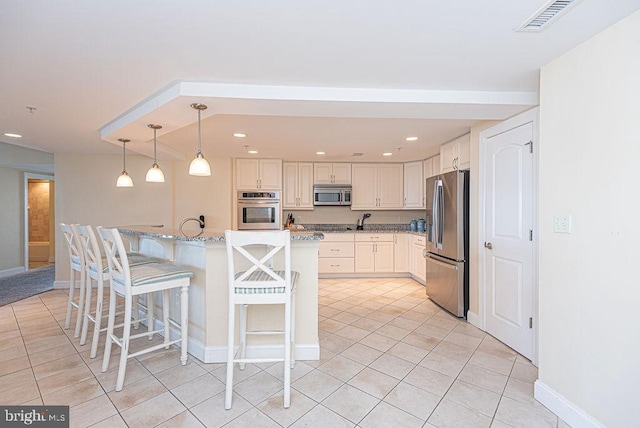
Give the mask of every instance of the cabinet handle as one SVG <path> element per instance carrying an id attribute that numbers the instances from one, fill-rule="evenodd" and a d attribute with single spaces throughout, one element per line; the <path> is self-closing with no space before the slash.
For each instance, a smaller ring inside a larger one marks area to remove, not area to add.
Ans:
<path id="1" fill-rule="evenodd" d="M 330 251 L 334 252 L 338 252 L 341 250 L 339 249 L 330 249 Z"/>
<path id="2" fill-rule="evenodd" d="M 407 204 L 407 200 L 408 199 L 404 198 L 404 205 L 406 208 Z"/>
<path id="3" fill-rule="evenodd" d="M 423 205 L 423 207 L 426 206 L 426 197 L 423 197 L 422 207 Z"/>

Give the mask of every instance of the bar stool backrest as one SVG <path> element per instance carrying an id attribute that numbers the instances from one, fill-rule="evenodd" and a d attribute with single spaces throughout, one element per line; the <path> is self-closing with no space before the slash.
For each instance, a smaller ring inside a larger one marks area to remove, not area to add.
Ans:
<path id="1" fill-rule="evenodd" d="M 128 258 L 123 241 L 118 230 L 98 227 L 98 229 L 106 256 L 112 283 L 118 283 L 124 286 L 128 295 L 131 295 L 131 278 Z"/>
<path id="2" fill-rule="evenodd" d="M 60 223 L 60 227 L 63 233 L 64 238 L 67 245 L 70 261 L 74 265 L 78 265 L 77 269 L 74 266 L 74 270 L 80 270 L 85 263 L 84 257 L 84 253 L 77 228 L 78 225 L 74 224 L 68 224 Z"/>
<path id="3" fill-rule="evenodd" d="M 88 268 L 98 274 L 102 274 L 104 272 L 103 259 L 98 241 L 92 227 L 89 225 L 84 226 L 80 225 L 77 229 L 84 254 L 86 264 Z"/>

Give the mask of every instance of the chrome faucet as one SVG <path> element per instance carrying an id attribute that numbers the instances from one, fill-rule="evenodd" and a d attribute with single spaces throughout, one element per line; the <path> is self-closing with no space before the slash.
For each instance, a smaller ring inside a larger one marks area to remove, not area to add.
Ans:
<path id="1" fill-rule="evenodd" d="M 364 222 L 367 218 L 371 217 L 371 213 L 364 213 L 362 219 L 358 219 L 357 224 L 356 230 L 363 230 Z"/>

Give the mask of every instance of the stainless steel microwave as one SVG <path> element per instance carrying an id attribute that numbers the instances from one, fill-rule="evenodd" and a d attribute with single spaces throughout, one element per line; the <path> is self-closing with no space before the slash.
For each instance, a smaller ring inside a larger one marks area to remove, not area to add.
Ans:
<path id="1" fill-rule="evenodd" d="M 350 206 L 351 204 L 352 187 L 348 185 L 314 185 L 314 205 L 319 206 Z"/>

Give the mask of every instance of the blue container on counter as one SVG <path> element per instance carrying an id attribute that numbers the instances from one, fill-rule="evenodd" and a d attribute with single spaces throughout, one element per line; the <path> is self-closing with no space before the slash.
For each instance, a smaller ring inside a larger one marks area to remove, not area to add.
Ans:
<path id="1" fill-rule="evenodd" d="M 417 232 L 424 233 L 426 229 L 426 223 L 424 219 L 420 219 L 418 220 L 417 221 Z"/>
<path id="2" fill-rule="evenodd" d="M 416 220 L 412 220 L 410 223 L 410 231 L 412 232 L 416 232 L 417 230 L 417 222 Z"/>

